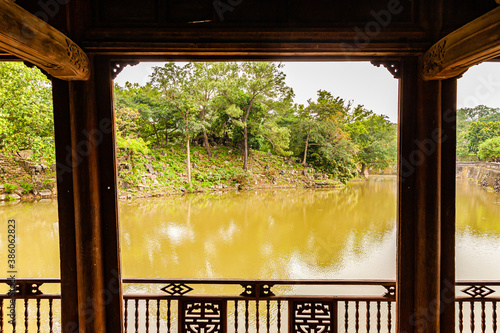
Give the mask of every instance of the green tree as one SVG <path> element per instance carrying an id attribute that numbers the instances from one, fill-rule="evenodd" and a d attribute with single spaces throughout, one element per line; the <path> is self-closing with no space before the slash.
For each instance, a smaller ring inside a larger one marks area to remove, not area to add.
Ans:
<path id="1" fill-rule="evenodd" d="M 0 63 L 0 145 L 3 149 L 14 152 L 24 149 L 30 149 L 34 151 L 33 158 L 47 157 L 49 162 L 54 162 L 54 138 L 51 83 L 38 69 L 30 69 L 21 63 Z"/>
<path id="2" fill-rule="evenodd" d="M 253 123 L 258 123 L 260 119 L 264 118 L 268 119 L 267 115 L 276 111 L 275 108 L 277 104 L 290 102 L 293 97 L 293 90 L 285 84 L 285 75 L 282 71 L 283 65 L 279 64 L 263 62 L 246 62 L 239 65 L 239 73 L 237 74 L 228 75 L 219 87 L 221 93 L 225 100 L 223 101 L 225 113 L 230 117 L 235 125 L 242 128 L 243 140 L 243 155 L 244 159 L 243 166 L 244 170 L 248 170 L 249 130 L 249 121 L 253 119 Z M 254 126 L 255 129 L 266 129 L 270 132 L 279 133 L 276 131 L 273 132 L 273 126 L 268 124 L 267 126 Z"/>
<path id="3" fill-rule="evenodd" d="M 348 134 L 342 128 L 350 107 L 350 103 L 346 103 L 341 97 L 335 97 L 327 91 L 319 90 L 317 99 L 316 101 L 308 100 L 308 107 L 298 106 L 295 115 L 295 119 L 292 126 L 292 135 L 291 145 L 295 155 L 302 157 L 302 162 L 304 165 L 311 164 L 317 168 L 333 175 L 343 182 L 347 181 L 357 175 L 355 161 L 356 150 L 355 146 L 351 141 Z"/>
<path id="4" fill-rule="evenodd" d="M 149 83 L 144 86 L 136 84 L 131 84 L 127 82 L 124 89 L 116 85 L 115 90 L 117 128 L 125 136 L 130 135 L 140 137 L 147 141 L 154 135 L 156 147 L 167 146 L 169 143 L 170 137 L 174 132 L 178 131 L 180 119 L 178 114 L 169 108 L 160 91 Z"/>
<path id="5" fill-rule="evenodd" d="M 470 153 L 478 154 L 477 153 L 479 149 L 479 145 L 483 142 L 491 138 L 495 137 L 500 136 L 500 122 L 487 122 L 477 121 L 470 124 L 467 132 L 466 139 L 468 143 L 468 149 Z"/>
<path id="6" fill-rule="evenodd" d="M 194 71 L 193 64 L 189 63 L 183 66 L 179 66 L 174 63 L 168 63 L 161 67 L 154 67 L 151 77 L 151 83 L 154 87 L 158 88 L 161 93 L 162 104 L 165 108 L 179 115 L 182 119 L 183 125 L 182 129 L 185 140 L 187 159 L 187 172 L 188 182 L 191 183 L 191 166 L 190 143 L 191 135 L 199 131 L 201 126 L 196 117 L 199 111 L 199 107 L 196 103 L 195 93 L 196 89 L 195 81 L 196 79 Z"/>
<path id="7" fill-rule="evenodd" d="M 194 95 L 192 96 L 199 108 L 199 124 L 201 128 L 203 136 L 203 144 L 209 157 L 212 157 L 207 132 L 211 127 L 214 116 L 214 100 L 217 95 L 219 90 L 218 88 L 221 81 L 231 70 L 231 66 L 226 63 L 194 63 L 193 80 Z"/>
<path id="8" fill-rule="evenodd" d="M 500 136 L 496 136 L 498 137 L 491 138 L 482 142 L 479 146 L 478 156 L 483 160 L 493 161 L 497 161 L 500 160 Z"/>
<path id="9" fill-rule="evenodd" d="M 321 123 L 328 122 L 333 122 L 335 128 L 339 128 L 338 125 L 342 122 L 347 112 L 348 106 L 345 105 L 345 101 L 339 97 L 335 97 L 329 92 L 323 90 L 319 90 L 318 93 L 317 101 L 308 100 L 308 107 L 299 107 L 297 114 L 298 114 L 298 133 L 306 133 L 304 141 L 304 150 L 302 161 L 303 166 L 307 164 L 307 154 L 311 138 L 317 137 L 324 127 Z"/>
<path id="10" fill-rule="evenodd" d="M 361 166 L 361 175 L 367 169 L 380 169 L 385 168 L 396 163 L 397 155 L 397 127 L 389 121 L 387 116 L 374 114 L 372 111 L 366 111 L 362 117 L 358 117 L 356 121 L 345 124 L 345 128 L 351 139 L 356 145 L 358 151 L 357 156 L 357 161 Z"/>

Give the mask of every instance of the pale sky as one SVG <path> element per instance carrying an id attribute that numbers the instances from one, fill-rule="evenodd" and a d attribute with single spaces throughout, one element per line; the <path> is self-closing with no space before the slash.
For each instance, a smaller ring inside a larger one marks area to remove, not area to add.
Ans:
<path id="1" fill-rule="evenodd" d="M 354 105 L 360 104 L 378 114 L 386 114 L 392 122 L 397 122 L 397 110 L 398 82 L 384 67 L 378 68 L 367 62 L 286 62 L 283 70 L 286 74 L 287 84 L 295 90 L 295 103 L 306 104 L 309 98 L 315 100 L 319 89 L 330 91 L 335 96 L 339 96 L 345 100 L 352 100 Z M 482 104 L 492 107 L 500 107 L 500 63 L 483 63 L 469 69 L 458 82 L 458 107 L 471 107 Z M 164 63 L 154 63 L 150 62 L 126 67 L 118 77 L 115 82 L 122 86 L 127 81 L 143 85 L 147 82 L 153 66 L 162 66 Z"/>

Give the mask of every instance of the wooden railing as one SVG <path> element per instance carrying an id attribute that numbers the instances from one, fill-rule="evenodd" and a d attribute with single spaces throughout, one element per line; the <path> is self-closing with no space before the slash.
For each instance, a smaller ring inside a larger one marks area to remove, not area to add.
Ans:
<path id="1" fill-rule="evenodd" d="M 395 332 L 395 281 L 339 280 L 240 280 L 236 279 L 212 280 L 182 279 L 124 279 L 124 332 L 328 332 Z M 59 289 L 59 279 L 17 279 L 16 284 L 16 295 L 0 294 L 0 332 L 14 332 L 9 316 L 11 303 L 15 300 L 17 332 L 60 332 L 60 292 L 44 294 L 40 289 Z M 500 281 L 461 281 L 456 283 L 457 332 L 497 332 L 497 309 L 500 299 L 494 295 L 500 291 Z M 6 290 L 11 281 L 0 279 Z"/>

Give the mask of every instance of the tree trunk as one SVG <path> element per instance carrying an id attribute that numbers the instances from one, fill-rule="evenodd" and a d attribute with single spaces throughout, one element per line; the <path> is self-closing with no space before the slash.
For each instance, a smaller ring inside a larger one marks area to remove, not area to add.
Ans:
<path id="1" fill-rule="evenodd" d="M 210 159 L 212 156 L 209 143 L 208 141 L 208 137 L 205 128 L 203 128 L 204 145 L 207 151 L 207 154 Z M 204 105 L 202 112 L 200 114 L 200 118 L 203 123 L 205 122 L 206 108 Z"/>
<path id="2" fill-rule="evenodd" d="M 364 177 L 366 167 L 365 163 L 361 163 L 361 169 L 360 174 L 361 172 L 361 177 Z"/>
<path id="3" fill-rule="evenodd" d="M 166 122 L 165 123 L 165 147 L 167 147 L 169 142 L 169 135 L 168 128 Z"/>
<path id="4" fill-rule="evenodd" d="M 210 159 L 212 156 L 209 143 L 208 141 L 208 137 L 205 129 L 203 129 L 204 145 L 207 151 L 207 154 Z"/>
<path id="5" fill-rule="evenodd" d="M 185 123 L 186 139 L 186 143 L 187 161 L 187 167 L 188 183 L 191 184 L 191 172 L 190 153 L 190 141 L 188 129 L 188 122 L 186 118 Z"/>
<path id="6" fill-rule="evenodd" d="M 243 168 L 246 172 L 248 169 L 248 132 L 246 124 L 245 123 L 244 130 L 244 166 Z"/>
<path id="7" fill-rule="evenodd" d="M 304 155 L 302 165 L 305 166 L 306 166 L 307 153 L 308 147 L 309 137 L 310 139 L 311 126 L 309 126 L 308 134 L 307 135 L 305 145 Z"/>
<path id="8" fill-rule="evenodd" d="M 154 124 L 153 122 L 152 125 L 152 126 L 154 130 L 156 138 L 158 148 L 159 146 L 160 148 L 160 140 L 158 132 L 155 125 Z"/>
<path id="9" fill-rule="evenodd" d="M 243 120 L 244 126 L 244 168 L 243 166 L 244 171 L 248 171 L 248 132 L 247 123 L 250 111 L 252 107 L 255 96 L 250 100 L 250 102 L 246 114 Z"/>

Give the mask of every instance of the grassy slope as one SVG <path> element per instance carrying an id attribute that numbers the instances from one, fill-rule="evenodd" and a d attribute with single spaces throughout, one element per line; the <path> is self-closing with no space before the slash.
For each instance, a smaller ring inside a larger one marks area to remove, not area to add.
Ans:
<path id="1" fill-rule="evenodd" d="M 128 197 L 143 197 L 167 195 L 188 192 L 198 192 L 261 188 L 328 186 L 342 186 L 338 181 L 324 178 L 314 174 L 314 168 L 304 168 L 301 164 L 279 156 L 270 155 L 257 151 L 250 152 L 248 173 L 242 170 L 243 159 L 239 151 L 225 147 L 219 147 L 212 152 L 214 157 L 208 158 L 206 151 L 203 147 L 191 147 L 192 177 L 192 182 L 190 186 L 187 181 L 186 155 L 181 146 L 172 146 L 168 149 L 155 149 L 146 155 L 139 153 L 130 154 L 127 150 L 118 149 L 119 196 L 122 200 Z M 16 193 L 26 200 L 32 200 L 40 197 L 39 193 L 43 190 L 51 190 L 56 195 L 56 173 L 49 168 L 36 175 L 31 175 L 26 167 L 25 161 L 1 156 L 4 161 L 0 184 L 0 195 L 4 194 L 4 200 L 8 200 L 9 194 Z M 148 172 L 146 165 L 150 168 Z"/>
<path id="2" fill-rule="evenodd" d="M 212 152 L 213 157 L 209 158 L 204 147 L 192 147 L 191 151 L 192 175 L 192 183 L 190 187 L 187 181 L 186 160 L 186 154 L 180 146 L 176 146 L 169 149 L 162 149 L 154 150 L 147 156 L 141 154 L 130 156 L 125 151 L 119 151 L 118 159 L 121 196 L 129 194 L 143 196 L 162 194 L 170 194 L 188 191 L 205 191 L 240 188 L 245 189 L 269 187 L 312 186 L 318 183 L 338 184 L 338 182 L 330 180 L 313 180 L 312 169 L 304 168 L 301 164 L 293 162 L 279 156 L 270 155 L 257 151 L 252 151 L 249 160 L 249 171 L 245 173 L 242 169 L 243 160 L 240 152 L 226 147 L 219 147 Z M 146 168 L 147 163 L 152 166 L 155 174 L 149 174 Z M 131 187 L 125 191 L 124 181 Z M 128 166 L 132 166 L 132 170 L 127 170 Z M 307 175 L 302 174 L 305 169 Z"/>

